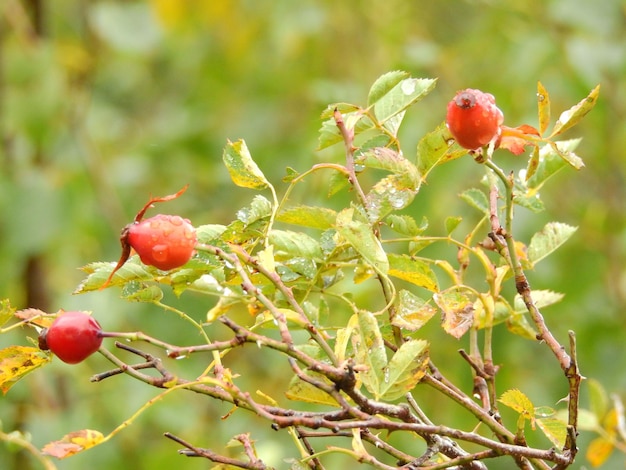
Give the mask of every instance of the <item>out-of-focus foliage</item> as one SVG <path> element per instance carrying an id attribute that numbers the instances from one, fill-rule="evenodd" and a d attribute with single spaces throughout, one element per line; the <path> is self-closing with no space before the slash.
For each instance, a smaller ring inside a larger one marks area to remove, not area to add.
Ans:
<path id="1" fill-rule="evenodd" d="M 328 102 L 363 102 L 370 82 L 385 71 L 404 68 L 415 76 L 438 77 L 438 87 L 427 99 L 429 113 L 408 114 L 402 137 L 405 148 L 443 121 L 446 104 L 456 90 L 473 86 L 494 94 L 509 123 L 534 123 L 535 84 L 539 79 L 550 92 L 554 111 L 578 101 L 600 82 L 603 96 L 578 131 L 585 137 L 578 149 L 588 166 L 574 175 L 562 173 L 541 195 L 546 205 L 545 222 L 555 219 L 580 227 L 565 247 L 530 274 L 533 287 L 567 293 L 563 302 L 551 308 L 547 322 L 562 339 L 569 328 L 577 331 L 582 374 L 598 379 L 609 390 L 624 395 L 626 378 L 618 367 L 626 358 L 622 348 L 626 317 L 626 108 L 626 8 L 621 0 L 532 0 L 527 2 L 370 0 L 351 2 L 281 0 L 276 2 L 179 0 L 123 1 L 64 0 L 59 2 L 4 0 L 0 6 L 0 297 L 10 297 L 17 308 L 36 307 L 50 311 L 75 307 L 97 311 L 106 330 L 144 329 L 155 336 L 172 330 L 166 317 L 139 306 L 135 309 L 110 294 L 70 297 L 82 274 L 75 269 L 94 260 L 118 259 L 118 233 L 149 194 L 168 194 L 190 182 L 188 195 L 168 208 L 204 222 L 224 223 L 250 196 L 246 189 L 234 190 L 220 160 L 225 142 L 244 138 L 267 177 L 278 187 L 286 167 L 309 168 L 311 161 L 341 158 L 333 151 L 316 152 L 319 115 Z M 0 407 L 2 429 L 38 429 L 39 445 L 80 427 L 111 428 L 131 414 L 155 392 L 130 382 L 88 383 L 84 378 L 104 364 L 96 358 L 75 369 L 77 380 L 68 380 L 66 366 L 58 376 L 34 374 L 13 388 Z M 142 426 L 179 429 L 189 423 L 185 432 L 220 437 L 220 415 L 229 411 L 210 402 L 173 397 L 149 412 L 119 439 L 61 464 L 59 468 L 205 468 L 206 464 L 177 456 L 175 445 L 146 439 Z M 413 203 L 415 213 L 444 216 L 469 210 L 458 197 L 468 176 L 480 173 L 470 159 L 437 169 Z M 500 373 L 502 383 L 519 363 L 531 361 L 538 351 L 529 342 L 496 344 L 496 361 L 512 365 Z M 537 403 L 557 402 L 562 378 L 546 376 L 538 368 L 524 390 Z M 37 463 L 0 447 L 0 461 L 15 469 L 36 468 Z M 251 376 L 273 367 L 261 356 L 241 358 L 249 362 Z M 210 305 L 189 301 L 187 311 L 202 317 Z M 499 166 L 515 171 L 522 167 L 513 156 L 503 156 Z M 524 212 L 516 217 L 520 237 L 524 235 Z M 320 181 L 318 198 L 326 199 L 326 186 Z M 453 357 L 458 343 L 446 338 Z M 179 331 L 180 339 L 193 332 Z"/>

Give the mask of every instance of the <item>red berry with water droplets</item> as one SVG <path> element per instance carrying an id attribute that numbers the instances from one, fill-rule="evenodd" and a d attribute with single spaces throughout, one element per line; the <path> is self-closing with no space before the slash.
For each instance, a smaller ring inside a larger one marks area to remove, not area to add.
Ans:
<path id="1" fill-rule="evenodd" d="M 59 314 L 49 328 L 42 331 L 39 338 L 39 345 L 41 349 L 52 351 L 59 359 L 69 364 L 74 364 L 79 363 L 98 350 L 102 342 L 102 330 L 98 322 L 91 316 L 85 312 L 75 311 L 70 311 Z"/>
<path id="2" fill-rule="evenodd" d="M 496 105 L 494 96 L 475 89 L 465 89 L 457 93 L 453 99 L 448 103 L 447 110 L 446 123 L 452 135 L 461 147 L 472 150 L 488 144 L 492 139 L 500 134 L 500 128 L 503 122 L 503 113 Z"/>
<path id="3" fill-rule="evenodd" d="M 195 229 L 188 220 L 176 215 L 164 215 L 160 214 L 133 224 L 128 227 L 128 243 L 137 253 L 144 264 L 152 266 L 162 270 L 170 270 L 186 264 L 192 257 L 197 240 Z"/>

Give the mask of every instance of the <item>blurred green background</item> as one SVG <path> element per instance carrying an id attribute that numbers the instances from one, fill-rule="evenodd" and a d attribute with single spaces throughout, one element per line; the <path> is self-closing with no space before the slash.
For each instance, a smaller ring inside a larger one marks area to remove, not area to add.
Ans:
<path id="1" fill-rule="evenodd" d="M 384 72 L 401 68 L 419 77 L 439 77 L 437 89 L 409 112 L 400 135 L 405 154 L 412 157 L 418 139 L 445 119 L 445 105 L 458 89 L 471 87 L 494 93 L 509 125 L 536 124 L 536 84 L 539 79 L 551 94 L 554 117 L 583 98 L 598 82 L 602 85 L 600 103 L 568 137 L 584 136 L 578 151 L 588 166 L 580 172 L 564 170 L 541 192 L 548 211 L 537 216 L 519 210 L 516 219 L 517 236 L 524 242 L 548 221 L 556 220 L 581 227 L 569 243 L 528 275 L 533 287 L 566 293 L 565 301 L 545 312 L 547 323 L 563 343 L 570 328 L 577 332 L 581 374 L 600 380 L 608 390 L 625 397 L 626 260 L 626 4 L 621 0 L 528 0 L 523 2 L 482 0 L 365 0 L 353 2 L 298 0 L 153 0 L 149 1 L 3 0 L 0 6 L 0 294 L 19 308 L 92 310 L 106 330 L 142 330 L 177 344 L 195 340 L 176 317 L 146 305 L 122 303 L 115 290 L 80 296 L 70 295 L 83 276 L 77 268 L 95 260 L 116 260 L 119 255 L 118 232 L 151 195 L 169 194 L 190 183 L 186 196 L 169 203 L 166 211 L 183 214 L 196 224 L 229 222 L 254 193 L 233 186 L 220 160 L 225 140 L 245 139 L 257 163 L 280 191 L 286 166 L 302 171 L 317 162 L 341 158 L 341 148 L 316 153 L 319 114 L 329 102 L 342 101 L 364 104 L 370 84 Z M 200 445 L 222 451 L 231 435 L 251 431 L 266 462 L 285 469 L 280 450 L 290 442 L 254 416 L 239 412 L 226 421 L 219 420 L 230 408 L 212 400 L 181 394 L 170 396 L 109 443 L 57 464 L 60 469 L 115 469 L 207 468 L 207 461 L 177 456 L 178 446 L 160 436 L 166 430 Z M 37 447 L 76 429 L 91 428 L 107 433 L 158 392 L 124 377 L 92 385 L 87 377 L 108 367 L 105 359 L 97 356 L 73 368 L 57 362 L 27 377 L 0 400 L 0 418 L 4 429 L 30 431 Z M 553 406 L 567 393 L 566 383 L 547 349 L 499 330 L 495 359 L 501 364 L 500 387 L 519 387 L 537 404 Z M 483 170 L 469 158 L 438 168 L 413 204 L 416 217 L 426 214 L 435 228 L 447 215 L 475 215 L 456 195 L 475 185 Z M 262 377 L 269 393 L 287 379 L 270 375 L 284 363 L 275 355 L 241 353 L 236 366 L 246 371 L 252 385 Z M 469 373 L 455 351 L 467 344 L 441 336 L 432 356 L 470 391 Z M 0 447 L 1 469 L 39 469 L 32 459 Z M 467 417 L 445 403 L 433 404 L 433 419 L 462 425 Z M 212 301 L 190 296 L 178 304 L 200 321 Z M 293 198 L 325 200 L 324 180 Z M 500 164 L 506 170 L 522 169 L 525 160 L 502 154 Z M 0 336 L 0 345 L 27 344 L 22 334 Z M 202 362 L 181 362 L 186 374 L 202 367 Z"/>

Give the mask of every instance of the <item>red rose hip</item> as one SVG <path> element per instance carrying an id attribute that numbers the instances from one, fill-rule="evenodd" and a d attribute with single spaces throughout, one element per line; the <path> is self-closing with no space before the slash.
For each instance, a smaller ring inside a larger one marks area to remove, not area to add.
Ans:
<path id="1" fill-rule="evenodd" d="M 40 336 L 39 341 L 40 348 L 45 350 L 49 349 L 51 351 L 64 362 L 71 364 L 79 363 L 98 350 L 102 342 L 102 330 L 98 322 L 91 316 L 86 313 L 77 311 L 70 311 L 59 314 L 47 330 L 43 330 Z"/>
<path id="2" fill-rule="evenodd" d="M 128 229 L 128 243 L 137 253 L 144 264 L 152 266 L 162 270 L 170 270 L 186 264 L 192 257 L 197 240 L 195 229 L 188 220 L 176 215 L 164 215 L 160 214 L 130 225 Z"/>
<path id="3" fill-rule="evenodd" d="M 446 121 L 447 126 L 455 140 L 464 148 L 472 150 L 486 145 L 500 133 L 500 127 L 503 122 L 503 114 L 496 104 L 493 95 L 474 89 L 465 89 L 457 93 L 453 99 L 448 103 Z"/>

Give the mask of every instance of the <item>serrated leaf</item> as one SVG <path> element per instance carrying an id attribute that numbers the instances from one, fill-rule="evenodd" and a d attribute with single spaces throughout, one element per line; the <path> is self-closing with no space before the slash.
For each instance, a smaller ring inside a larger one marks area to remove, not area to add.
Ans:
<path id="1" fill-rule="evenodd" d="M 332 396 L 328 394 L 319 388 L 303 380 L 297 376 L 294 376 L 291 381 L 285 394 L 288 399 L 295 401 L 325 405 L 336 407 L 337 403 Z M 324 375 L 313 372 L 307 372 L 307 374 L 314 378 L 317 381 L 325 383 L 328 385 L 334 385 Z"/>
<path id="2" fill-rule="evenodd" d="M 272 210 L 272 203 L 266 198 L 260 195 L 256 195 L 248 206 L 246 206 L 237 211 L 237 219 L 244 223 L 246 226 L 262 219 L 270 217 Z"/>
<path id="3" fill-rule="evenodd" d="M 425 231 L 428 227 L 428 221 L 426 217 L 423 217 L 419 226 L 413 217 L 406 215 L 399 215 L 393 214 L 388 216 L 385 220 L 388 226 L 394 231 L 399 234 L 410 237 L 416 237 Z"/>
<path id="4" fill-rule="evenodd" d="M 584 162 L 578 155 L 571 151 L 563 148 L 559 146 L 557 142 L 550 142 L 550 145 L 563 160 L 575 169 L 579 170 L 585 166 Z"/>
<path id="5" fill-rule="evenodd" d="M 521 415 L 526 419 L 534 419 L 535 413 L 535 408 L 531 401 L 524 393 L 517 389 L 511 389 L 504 392 L 498 400 L 502 404 L 512 409 Z"/>
<path id="6" fill-rule="evenodd" d="M 423 181 L 425 181 L 427 176 L 432 169 L 437 166 L 448 162 L 467 154 L 467 150 L 462 148 L 456 144 L 444 122 L 433 131 L 422 137 L 417 146 L 417 167 Z"/>
<path id="7" fill-rule="evenodd" d="M 319 244 L 316 240 L 305 233 L 281 230 L 272 230 L 269 234 L 269 241 L 274 248 L 276 259 L 281 260 L 296 257 L 303 257 L 313 259 L 321 259 L 323 255 Z"/>
<path id="8" fill-rule="evenodd" d="M 441 310 L 443 315 L 442 328 L 449 334 L 458 339 L 466 333 L 473 324 L 474 312 L 474 302 L 465 294 L 456 290 L 453 290 L 440 293 L 433 294 L 433 300 Z"/>
<path id="9" fill-rule="evenodd" d="M 379 273 L 386 274 L 389 270 L 389 262 L 386 254 L 378 238 L 376 238 L 370 225 L 353 219 L 354 209 L 350 208 L 342 211 L 338 214 L 336 222 L 336 230 L 359 254 L 363 259 Z"/>
<path id="10" fill-rule="evenodd" d="M 244 140 L 241 139 L 234 142 L 228 141 L 223 153 L 223 160 L 233 182 L 238 186 L 247 188 L 260 190 L 269 187 L 269 183 L 260 169 L 254 161 L 250 153 Z"/>
<path id="11" fill-rule="evenodd" d="M 389 262 L 389 275 L 401 279 L 428 290 L 434 292 L 438 291 L 438 284 L 437 279 L 428 262 L 420 259 L 413 258 L 407 255 L 390 253 L 387 255 Z"/>
<path id="12" fill-rule="evenodd" d="M 460 194 L 460 198 L 473 207 L 483 213 L 487 215 L 490 213 L 489 202 L 485 193 L 477 188 L 471 188 Z"/>
<path id="13" fill-rule="evenodd" d="M 88 449 L 94 447 L 104 441 L 104 436 L 98 431 L 86 429 L 67 434 L 60 440 L 46 444 L 42 450 L 42 453 L 61 459 L 66 458 Z"/>
<path id="14" fill-rule="evenodd" d="M 150 302 L 159 302 L 163 297 L 163 291 L 158 286 L 154 285 L 137 289 L 133 288 L 137 285 L 134 283 L 126 284 L 122 292 L 122 298 L 123 298 L 129 301 L 152 303 Z"/>
<path id="15" fill-rule="evenodd" d="M 550 222 L 544 226 L 544 228 L 533 236 L 528 247 L 528 259 L 533 265 L 540 261 L 553 252 L 570 238 L 578 228 L 563 223 L 555 222 Z"/>
<path id="16" fill-rule="evenodd" d="M 26 375 L 36 369 L 51 361 L 51 356 L 35 347 L 25 346 L 10 346 L 0 350 L 0 389 L 5 395 L 12 386 Z"/>
<path id="17" fill-rule="evenodd" d="M 359 364 L 365 365 L 367 369 L 359 375 L 368 391 L 373 395 L 377 395 L 384 380 L 384 371 L 387 364 L 387 358 L 383 338 L 376 318 L 370 311 L 359 311 L 358 316 L 359 334 L 357 343 L 355 349 Z"/>
<path id="18" fill-rule="evenodd" d="M 547 91 L 540 81 L 537 85 L 538 115 L 539 129 L 541 136 L 545 133 L 549 125 L 550 121 L 550 116 L 551 112 L 550 107 L 550 99 L 549 95 Z"/>
<path id="19" fill-rule="evenodd" d="M 379 123 L 383 125 L 390 131 L 392 135 L 396 135 L 406 109 L 411 105 L 418 101 L 429 93 L 436 86 L 436 79 L 428 79 L 406 78 L 397 83 L 384 94 L 377 94 L 378 98 L 369 105 L 374 108 L 374 113 Z"/>
<path id="20" fill-rule="evenodd" d="M 403 343 L 394 354 L 388 364 L 384 372 L 384 378 L 376 398 L 385 401 L 393 401 L 402 397 L 412 390 L 419 382 L 423 377 L 428 367 L 429 358 L 428 351 L 428 342 L 424 340 L 418 340 L 412 339 Z"/>
<path id="21" fill-rule="evenodd" d="M 219 238 L 226 229 L 226 226 L 218 224 L 208 224 L 196 227 L 196 234 L 198 242 L 201 243 L 210 244 Z"/>
<path id="22" fill-rule="evenodd" d="M 527 187 L 534 192 L 538 191 L 548 179 L 557 173 L 568 165 L 566 162 L 551 145 L 545 145 L 540 149 L 538 158 L 537 167 L 532 174 L 527 173 L 526 177 L 527 183 Z M 573 139 L 571 140 L 555 142 L 556 146 L 564 151 L 573 152 L 582 139 Z"/>
<path id="23" fill-rule="evenodd" d="M 552 442 L 555 447 L 560 449 L 564 447 L 567 433 L 567 423 L 557 418 L 551 417 L 545 418 L 536 418 L 535 422 L 547 438 Z"/>
<path id="24" fill-rule="evenodd" d="M 417 331 L 424 325 L 437 313 L 437 309 L 412 293 L 403 289 L 399 291 L 398 299 L 399 297 L 396 313 L 392 319 L 392 325 L 404 330 L 413 331 Z"/>
<path id="25" fill-rule="evenodd" d="M 322 113 L 321 118 L 324 120 L 319 131 L 318 146 L 318 150 L 324 149 L 343 141 L 343 137 L 337 126 L 334 116 L 335 110 L 339 111 L 342 115 L 344 122 L 350 122 L 355 126 L 364 115 L 361 108 L 355 105 L 344 103 L 335 103 L 327 107 Z"/>
<path id="26" fill-rule="evenodd" d="M 139 257 L 134 255 L 115 273 L 108 287 L 117 285 L 121 286 L 132 281 L 148 281 L 154 279 L 154 274 L 152 270 L 139 261 Z M 97 262 L 82 267 L 81 270 L 88 274 L 87 278 L 82 281 L 73 292 L 73 294 L 80 294 L 98 290 L 105 282 L 117 263 Z"/>
<path id="27" fill-rule="evenodd" d="M 405 175 L 389 175 L 376 183 L 367 194 L 365 203 L 369 221 L 372 223 L 379 221 L 393 211 L 400 210 L 408 206 L 413 200 L 417 192 L 414 188 L 408 187 Z"/>
<path id="28" fill-rule="evenodd" d="M 391 71 L 384 74 L 377 79 L 371 87 L 368 94 L 368 106 L 372 105 L 381 99 L 385 95 L 388 93 L 399 83 L 410 76 L 409 72 L 399 71 Z"/>
<path id="29" fill-rule="evenodd" d="M 603 437 L 597 437 L 590 442 L 587 448 L 586 457 L 590 464 L 594 467 L 600 467 L 608 460 L 614 449 L 613 443 L 609 440 Z"/>
<path id="30" fill-rule="evenodd" d="M 307 227 L 324 230 L 331 228 L 333 226 L 337 216 L 337 212 L 329 208 L 323 207 L 308 206 L 300 205 L 284 210 L 277 215 L 277 220 L 281 222 Z"/>
<path id="31" fill-rule="evenodd" d="M 589 95 L 572 107 L 561 114 L 556 123 L 550 136 L 550 138 L 554 137 L 566 131 L 578 123 L 595 105 L 599 96 L 600 85 L 597 85 L 589 94 Z"/>

